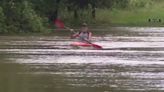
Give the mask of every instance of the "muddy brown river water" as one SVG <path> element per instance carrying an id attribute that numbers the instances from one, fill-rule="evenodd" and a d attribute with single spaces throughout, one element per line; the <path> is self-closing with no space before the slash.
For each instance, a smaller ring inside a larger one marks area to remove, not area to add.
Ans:
<path id="1" fill-rule="evenodd" d="M 155 28 L 155 27 L 148 28 L 132 27 L 117 27 L 119 28 L 97 29 L 93 29 L 93 31 L 96 35 L 93 36 L 93 42 L 100 45 L 105 49 L 101 50 L 81 49 L 76 49 L 68 45 L 75 40 L 73 39 L 69 39 L 68 33 L 66 33 L 61 36 L 61 31 L 54 36 L 0 36 L 0 92 L 163 92 L 164 90 L 164 28 L 162 27 Z"/>

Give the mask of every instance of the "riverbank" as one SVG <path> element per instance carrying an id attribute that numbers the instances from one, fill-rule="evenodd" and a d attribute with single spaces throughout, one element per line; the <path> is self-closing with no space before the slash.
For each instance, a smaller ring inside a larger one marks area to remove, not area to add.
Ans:
<path id="1" fill-rule="evenodd" d="M 126 2 L 118 3 L 114 3 L 109 7 L 107 7 L 108 5 L 106 7 L 101 6 L 97 7 L 96 12 L 95 11 L 96 15 L 94 19 L 93 16 L 93 11 L 91 6 L 89 6 L 84 9 L 80 9 L 77 13 L 78 18 L 74 16 L 75 12 L 67 9 L 67 7 L 62 6 L 57 16 L 59 16 L 56 18 L 58 18 L 64 22 L 65 26 L 67 26 L 71 28 L 75 28 L 79 29 L 81 25 L 81 23 L 86 22 L 90 28 L 99 29 L 99 28 L 118 27 L 164 27 L 164 15 L 163 11 L 164 1 L 162 0 L 124 0 L 129 2 L 125 3 Z M 7 9 L 7 8 L 1 6 L 0 11 L 0 16 L 2 17 L 0 20 L 0 35 L 32 35 L 52 35 L 57 33 L 56 29 L 54 22 L 55 18 L 55 16 L 50 13 L 47 15 L 46 11 L 42 10 L 35 10 L 35 8 L 31 6 L 29 7 L 22 8 L 18 7 L 18 6 L 12 9 L 13 14 L 16 14 L 8 17 L 6 13 Z M 20 5 L 24 5 L 29 6 L 31 2 L 22 2 L 23 4 L 19 3 Z M 50 15 L 54 18 L 50 19 Z M 38 6 L 34 3 L 33 4 L 34 6 Z M 17 15 L 17 18 L 13 17 Z M 27 15 L 27 14 L 31 14 L 32 15 Z M 63 32 L 60 33 L 63 34 Z M 125 6 L 120 6 L 123 5 Z M 48 30 L 51 29 L 53 30 Z M 60 29 L 63 30 L 65 29 Z"/>
<path id="2" fill-rule="evenodd" d="M 136 8 L 130 9 L 132 8 L 122 9 L 111 9 L 113 10 L 105 9 L 97 9 L 96 23 L 96 24 L 101 25 L 119 26 L 152 26 L 150 27 L 154 26 L 158 27 L 159 26 L 164 26 L 164 14 L 163 10 L 164 2 L 162 1 L 154 3 L 151 6 L 147 7 L 140 8 Z"/>

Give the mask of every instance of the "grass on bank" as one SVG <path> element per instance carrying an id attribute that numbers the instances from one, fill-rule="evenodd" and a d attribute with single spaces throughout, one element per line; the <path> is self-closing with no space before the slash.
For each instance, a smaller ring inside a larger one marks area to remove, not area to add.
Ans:
<path id="1" fill-rule="evenodd" d="M 164 5 L 164 1 L 162 2 L 155 3 L 151 6 L 142 8 L 128 9 L 129 8 L 125 9 L 111 9 L 113 10 L 105 9 L 98 9 L 97 12 L 97 17 L 96 20 L 98 25 L 100 22 L 100 25 L 107 24 L 114 26 L 164 26 L 164 11 L 163 13 Z"/>

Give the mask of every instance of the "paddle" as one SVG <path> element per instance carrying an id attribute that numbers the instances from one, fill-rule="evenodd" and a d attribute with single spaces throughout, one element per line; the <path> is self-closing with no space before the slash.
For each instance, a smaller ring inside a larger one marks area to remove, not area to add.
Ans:
<path id="1" fill-rule="evenodd" d="M 64 24 L 64 22 L 60 21 L 62 20 L 56 19 L 54 22 L 57 27 L 60 28 L 65 28 L 69 30 L 70 30 L 72 31 L 71 32 L 75 33 L 75 31 L 71 30 L 68 26 L 67 28 Z M 103 49 L 101 48 L 103 47 L 96 44 L 94 44 L 87 40 L 81 37 L 83 40 L 90 44 L 95 48 L 99 49 Z"/>

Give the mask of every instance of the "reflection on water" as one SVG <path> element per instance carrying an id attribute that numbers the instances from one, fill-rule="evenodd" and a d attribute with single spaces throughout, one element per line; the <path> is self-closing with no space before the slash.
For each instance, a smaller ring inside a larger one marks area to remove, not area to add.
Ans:
<path id="1" fill-rule="evenodd" d="M 48 37 L 9 37 L 5 36 L 1 37 L 0 46 L 0 92 L 121 92 L 129 92 L 136 91 L 140 92 L 143 91 L 148 92 L 159 91 L 163 92 L 164 88 L 164 36 L 162 28 L 126 28 L 122 31 L 119 29 L 124 29 L 122 28 L 118 28 L 114 29 L 111 29 L 108 34 L 104 28 L 103 32 L 107 34 L 101 34 L 102 36 L 92 38 L 94 42 L 103 46 L 105 50 L 95 50 L 75 49 L 68 45 L 74 40 L 72 40 L 65 36 L 61 37 L 56 36 Z M 121 34 L 119 33 L 121 31 Z"/>

